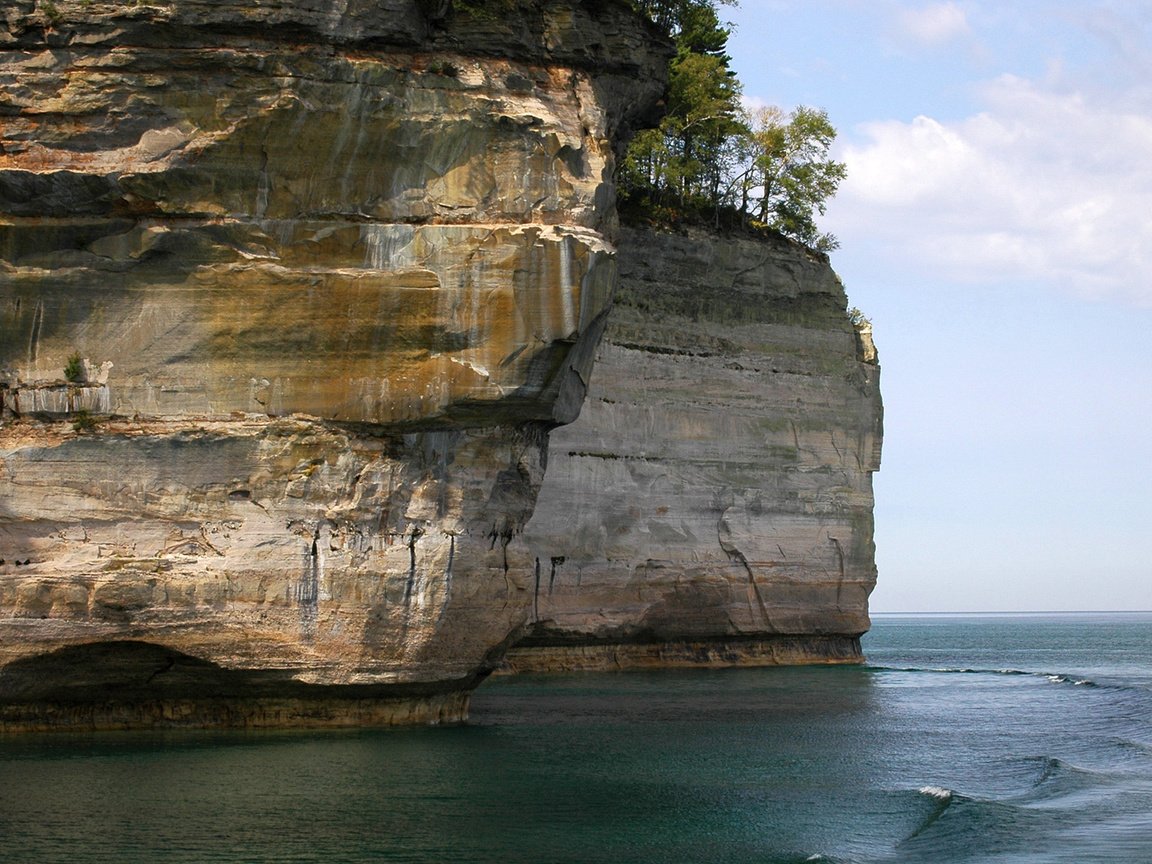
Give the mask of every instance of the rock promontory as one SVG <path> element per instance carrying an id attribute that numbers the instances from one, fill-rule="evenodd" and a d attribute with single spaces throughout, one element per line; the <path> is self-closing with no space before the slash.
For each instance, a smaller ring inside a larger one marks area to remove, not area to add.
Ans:
<path id="1" fill-rule="evenodd" d="M 598 353 L 587 403 L 579 419 L 551 435 L 547 473 L 527 535 L 534 559 L 534 628 L 507 658 L 513 670 L 543 670 L 860 661 L 859 637 L 869 626 L 867 598 L 875 582 L 872 474 L 879 466 L 882 431 L 879 368 L 867 320 L 847 312 L 844 290 L 825 257 L 782 238 L 723 237 L 702 231 L 676 232 L 625 230 L 620 241 L 620 288 Z"/>
<path id="2" fill-rule="evenodd" d="M 470 691 L 533 619 L 533 557 L 522 537 L 543 475 L 548 430 L 577 416 L 616 281 L 613 167 L 620 141 L 652 113 L 663 88 L 668 46 L 621 0 L 513 0 L 506 15 L 471 14 L 439 0 L 162 0 L 133 4 L 95 0 L 9 0 L 0 17 L 0 728 L 120 727 L 165 724 L 261 725 L 432 722 L 462 718 Z"/>

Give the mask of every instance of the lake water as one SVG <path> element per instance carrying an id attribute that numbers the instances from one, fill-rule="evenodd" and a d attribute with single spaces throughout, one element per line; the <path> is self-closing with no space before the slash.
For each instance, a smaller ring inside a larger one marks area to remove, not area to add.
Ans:
<path id="1" fill-rule="evenodd" d="M 0 862 L 665 862 L 1152 862 L 1152 614 L 878 617 L 864 644 L 870 663 L 863 667 L 536 676 L 492 680 L 476 694 L 471 724 L 454 728 L 364 732 L 116 734 L 0 738 Z"/>

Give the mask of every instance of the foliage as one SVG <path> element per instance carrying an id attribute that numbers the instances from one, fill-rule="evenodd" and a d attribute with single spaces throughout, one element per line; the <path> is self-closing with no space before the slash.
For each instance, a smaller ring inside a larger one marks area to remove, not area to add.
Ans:
<path id="1" fill-rule="evenodd" d="M 724 53 L 730 30 L 721 23 L 711 0 L 654 0 L 639 4 L 642 10 L 672 30 L 678 51 L 670 64 L 666 114 L 659 128 L 640 133 L 629 148 L 619 180 L 625 194 L 674 199 L 682 207 L 717 197 L 724 179 L 722 169 L 732 140 L 744 133 L 740 104 L 740 85 L 729 66 L 730 58 Z"/>
<path id="2" fill-rule="evenodd" d="M 84 376 L 84 368 L 83 361 L 79 353 L 75 352 L 68 357 L 63 373 L 66 380 L 73 383 L 78 383 L 82 381 Z"/>
<path id="3" fill-rule="evenodd" d="M 777 107 L 765 108 L 756 113 L 749 133 L 750 163 L 742 178 L 742 208 L 752 198 L 758 199 L 754 219 L 821 251 L 829 251 L 839 246 L 834 235 L 818 232 L 813 213 L 825 214 L 827 199 L 834 195 L 846 174 L 845 164 L 828 159 L 828 151 L 837 133 L 824 111 L 800 106 L 787 116 Z"/>
<path id="4" fill-rule="evenodd" d="M 858 307 L 852 307 L 847 310 L 847 315 L 851 324 L 858 329 L 872 324 L 871 319 L 866 316 Z"/>
<path id="5" fill-rule="evenodd" d="M 75 412 L 73 424 L 73 430 L 78 433 L 82 434 L 91 433 L 97 430 L 99 427 L 97 419 L 90 414 L 87 410 L 82 409 Z"/>
<path id="6" fill-rule="evenodd" d="M 838 245 L 835 236 L 818 231 L 814 216 L 824 214 L 827 200 L 836 192 L 845 175 L 845 166 L 827 156 L 836 133 L 824 111 L 801 106 L 786 116 L 779 108 L 765 108 L 750 115 L 741 107 L 741 88 L 725 51 L 731 31 L 719 18 L 718 4 L 732 5 L 736 0 L 633 0 L 635 7 L 669 30 L 678 49 L 670 65 L 666 115 L 659 128 L 638 133 L 631 144 L 618 175 L 622 208 L 626 213 L 644 208 L 663 217 L 659 221 L 711 221 L 715 226 L 735 222 L 746 227 L 776 231 L 827 253 Z"/>
<path id="7" fill-rule="evenodd" d="M 694 29 L 702 19 L 706 19 L 709 14 L 715 15 L 715 4 L 732 6 L 737 4 L 738 0 L 687 0 L 633 0 L 633 6 L 671 34 L 677 35 Z"/>
<path id="8" fill-rule="evenodd" d="M 740 134 L 738 82 L 725 71 L 722 60 L 712 55 L 681 52 L 673 63 L 670 73 L 667 113 L 660 128 L 639 133 L 627 154 L 621 182 L 626 189 L 656 189 L 670 191 L 682 202 L 715 196 L 722 180 L 723 153 L 732 136 Z"/>
<path id="9" fill-rule="evenodd" d="M 434 61 L 426 67 L 427 72 L 441 76 L 455 78 L 459 76 L 459 71 L 455 65 L 447 61 Z"/>
<path id="10" fill-rule="evenodd" d="M 63 21 L 63 15 L 51 0 L 38 0 L 37 7 L 43 16 L 49 27 L 55 27 L 60 25 Z"/>

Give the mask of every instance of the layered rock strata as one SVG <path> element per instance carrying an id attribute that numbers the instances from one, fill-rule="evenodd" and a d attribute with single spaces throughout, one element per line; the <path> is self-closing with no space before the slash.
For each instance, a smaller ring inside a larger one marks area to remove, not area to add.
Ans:
<path id="1" fill-rule="evenodd" d="M 577 422 L 556 431 L 551 438 L 547 474 L 527 535 L 534 559 L 534 629 L 509 656 L 508 667 L 522 670 L 859 661 L 859 635 L 868 629 L 867 599 L 875 581 L 871 476 L 879 467 L 882 427 L 879 369 L 868 323 L 848 317 L 844 289 L 825 258 L 783 239 L 743 239 L 628 229 L 620 242 L 621 284 L 596 364 L 587 405 Z"/>
<path id="2" fill-rule="evenodd" d="M 501 17 L 454 12 L 450 3 L 389 0 L 259 3 L 213 0 L 128 4 L 83 0 L 13 0 L 0 13 L 0 475 L 0 727 L 403 722 L 460 719 L 471 689 L 532 614 L 531 558 L 520 536 L 535 503 L 549 428 L 576 417 L 615 282 L 613 147 L 660 95 L 666 49 L 621 1 L 519 0 Z"/>

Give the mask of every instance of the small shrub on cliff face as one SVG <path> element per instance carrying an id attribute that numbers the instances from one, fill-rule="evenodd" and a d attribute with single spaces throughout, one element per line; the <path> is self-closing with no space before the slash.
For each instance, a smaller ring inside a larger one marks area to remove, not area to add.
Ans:
<path id="1" fill-rule="evenodd" d="M 48 25 L 52 27 L 58 26 L 63 20 L 63 15 L 51 0 L 39 0 L 37 7 Z"/>
<path id="2" fill-rule="evenodd" d="M 455 78 L 459 76 L 459 70 L 451 63 L 447 61 L 436 61 L 431 63 L 426 67 L 426 71 L 432 74 Z"/>
<path id="3" fill-rule="evenodd" d="M 74 414 L 73 430 L 80 434 L 86 434 L 91 433 L 97 430 L 98 426 L 97 420 L 86 410 L 81 409 Z"/>
<path id="4" fill-rule="evenodd" d="M 66 380 L 73 383 L 78 383 L 82 382 L 84 375 L 84 370 L 83 361 L 79 353 L 74 352 L 68 359 L 64 368 L 63 373 Z"/>

